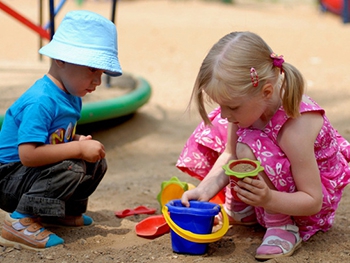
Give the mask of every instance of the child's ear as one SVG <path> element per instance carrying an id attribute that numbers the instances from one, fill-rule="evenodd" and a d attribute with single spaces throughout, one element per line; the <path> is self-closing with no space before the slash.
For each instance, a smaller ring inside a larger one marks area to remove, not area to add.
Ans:
<path id="1" fill-rule="evenodd" d="M 56 65 L 60 68 L 62 68 L 64 66 L 65 62 L 64 61 L 55 59 L 54 62 L 55 64 L 56 62 Z"/>
<path id="2" fill-rule="evenodd" d="M 271 83 L 266 83 L 262 88 L 261 90 L 263 98 L 266 99 L 270 99 L 272 97 L 274 89 Z"/>

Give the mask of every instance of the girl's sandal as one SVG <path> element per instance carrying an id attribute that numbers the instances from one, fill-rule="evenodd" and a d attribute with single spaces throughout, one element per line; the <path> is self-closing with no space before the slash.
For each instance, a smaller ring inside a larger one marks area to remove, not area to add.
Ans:
<path id="1" fill-rule="evenodd" d="M 257 224 L 256 216 L 254 207 L 250 206 L 248 206 L 244 209 L 238 212 L 231 211 L 229 210 L 224 206 L 225 212 L 227 213 L 229 220 L 229 224 L 232 225 L 238 225 L 249 226 Z M 215 218 L 214 222 L 214 226 L 215 225 L 219 224 L 222 220 L 222 216 L 220 212 Z"/>
<path id="2" fill-rule="evenodd" d="M 257 259 L 264 260 L 271 259 L 279 257 L 284 257 L 291 256 L 297 248 L 298 249 L 301 245 L 302 240 L 299 234 L 299 229 L 296 225 L 287 225 L 276 227 L 269 227 L 266 232 L 264 236 L 263 242 L 257 250 L 255 258 Z"/>

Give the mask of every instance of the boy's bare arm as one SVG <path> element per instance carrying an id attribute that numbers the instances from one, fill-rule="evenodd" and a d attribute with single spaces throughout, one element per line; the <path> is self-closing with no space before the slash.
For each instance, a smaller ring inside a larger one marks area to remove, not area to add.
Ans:
<path id="1" fill-rule="evenodd" d="M 82 159 L 89 162 L 95 162 L 105 157 L 105 150 L 103 144 L 95 140 L 89 139 L 87 140 L 82 140 L 59 144 L 52 145 L 46 144 L 28 143 L 19 145 L 19 154 L 22 164 L 29 167 L 36 167 L 50 164 L 59 162 L 68 159 Z"/>

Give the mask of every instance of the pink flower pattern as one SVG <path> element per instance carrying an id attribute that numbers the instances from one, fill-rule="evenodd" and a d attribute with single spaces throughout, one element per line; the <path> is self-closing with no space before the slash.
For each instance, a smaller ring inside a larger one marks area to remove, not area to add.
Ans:
<path id="1" fill-rule="evenodd" d="M 321 177 L 323 196 L 323 204 L 320 212 L 312 216 L 294 217 L 295 222 L 299 228 L 301 236 L 305 242 L 318 231 L 327 231 L 333 224 L 336 210 L 339 204 L 344 189 L 350 182 L 350 169 L 348 163 L 350 160 L 350 145 L 331 125 L 325 114 L 325 111 L 314 102 L 314 104 L 309 104 L 302 102 L 300 108 L 300 113 L 309 112 L 320 112 L 323 116 L 324 124 L 314 144 L 315 154 Z M 238 136 L 238 141 L 249 145 L 256 157 L 261 163 L 264 168 L 265 172 L 278 191 L 289 192 L 296 192 L 296 187 L 290 169 L 290 165 L 289 161 L 279 147 L 277 141 L 277 137 L 280 130 L 288 118 L 281 106 L 263 130 L 249 128 L 242 128 L 237 131 Z M 213 126 L 205 126 L 202 121 L 187 141 L 180 155 L 176 165 L 180 170 L 192 176 L 201 180 L 206 176 L 220 154 L 224 151 L 227 140 L 227 120 L 221 118 L 220 113 L 220 107 L 209 113 L 209 117 L 212 122 Z M 264 217 L 264 212 L 262 208 L 255 207 L 257 218 L 260 224 L 265 226 Z"/>

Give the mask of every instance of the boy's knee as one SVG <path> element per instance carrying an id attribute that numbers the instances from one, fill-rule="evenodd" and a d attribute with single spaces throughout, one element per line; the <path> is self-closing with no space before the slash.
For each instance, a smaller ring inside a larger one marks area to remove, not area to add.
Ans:
<path id="1" fill-rule="evenodd" d="M 104 158 L 100 160 L 100 163 L 101 169 L 103 172 L 104 174 L 106 172 L 108 167 L 107 162 L 105 158 Z"/>

